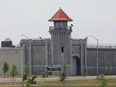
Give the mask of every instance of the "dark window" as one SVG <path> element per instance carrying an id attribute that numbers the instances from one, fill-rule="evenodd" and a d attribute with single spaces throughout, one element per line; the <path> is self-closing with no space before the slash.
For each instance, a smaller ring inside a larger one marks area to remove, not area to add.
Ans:
<path id="1" fill-rule="evenodd" d="M 64 47 L 61 47 L 61 51 L 63 54 L 64 51 Z"/>
<path id="2" fill-rule="evenodd" d="M 67 25 L 67 22 L 61 21 L 55 21 L 54 23 L 54 27 L 57 29 L 66 29 Z"/>

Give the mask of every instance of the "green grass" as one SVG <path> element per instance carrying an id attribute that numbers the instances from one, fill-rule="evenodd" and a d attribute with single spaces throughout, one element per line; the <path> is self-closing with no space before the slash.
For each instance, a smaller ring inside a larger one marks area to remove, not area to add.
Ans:
<path id="1" fill-rule="evenodd" d="M 98 81 L 100 80 L 72 80 L 74 81 L 70 80 L 72 81 L 65 81 L 65 87 L 99 87 L 100 82 Z M 37 82 L 37 84 L 32 86 L 33 87 L 64 87 L 62 83 L 59 81 L 46 81 L 42 79 L 41 81 Z M 20 82 L 10 83 L 12 82 L 1 82 L 0 85 L 0 87 L 21 87 L 22 83 Z M 110 79 L 112 80 L 108 80 L 108 87 L 116 87 L 116 79 Z M 52 76 L 52 78 L 57 77 L 59 76 L 48 75 L 50 76 L 47 78 L 51 78 Z M 37 75 L 38 78 L 42 78 L 42 75 Z M 23 76 L 20 75 L 15 77 L 20 78 Z M 0 78 L 3 78 L 3 75 L 0 75 Z M 10 78 L 10 76 L 5 77 L 8 78 Z M 24 84 L 26 84 L 25 82 Z"/>
<path id="2" fill-rule="evenodd" d="M 97 80 L 75 80 L 73 81 L 65 81 L 65 87 L 99 87 L 99 83 L 101 83 Z M 64 87 L 62 83 L 59 81 L 41 81 L 37 82 L 37 84 L 32 86 L 33 87 Z M 12 83 L 9 82 L 5 83 L 0 83 L 0 87 L 13 87 L 11 86 L 16 87 L 21 87 L 22 83 L 21 82 L 19 83 L 20 82 Z M 110 79 L 112 80 L 108 80 L 108 87 L 116 87 L 116 79 Z"/>

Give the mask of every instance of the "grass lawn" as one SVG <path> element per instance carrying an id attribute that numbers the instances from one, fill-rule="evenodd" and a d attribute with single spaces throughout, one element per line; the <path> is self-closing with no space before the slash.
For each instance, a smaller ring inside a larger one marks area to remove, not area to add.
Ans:
<path id="1" fill-rule="evenodd" d="M 63 84 L 59 81 L 41 81 L 37 82 L 37 84 L 30 87 L 65 87 L 63 86 L 68 87 L 100 87 L 99 84 L 100 84 L 99 80 L 77 80 L 71 81 L 73 80 L 69 81 L 65 81 L 65 83 Z M 15 82 L 17 83 L 12 83 L 8 82 L 6 83 L 0 83 L 0 87 L 22 87 L 21 84 L 23 83 Z M 108 80 L 108 84 L 107 82 L 108 86 L 109 87 L 116 87 L 116 79 L 115 79 Z"/>

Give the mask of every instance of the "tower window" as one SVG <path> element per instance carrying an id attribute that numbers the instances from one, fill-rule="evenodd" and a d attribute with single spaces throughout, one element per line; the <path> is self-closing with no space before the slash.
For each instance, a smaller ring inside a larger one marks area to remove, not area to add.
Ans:
<path id="1" fill-rule="evenodd" d="M 58 22 L 60 21 L 55 21 L 54 23 L 54 27 L 57 29 L 66 29 L 67 26 L 67 22 L 63 21 Z"/>
<path id="2" fill-rule="evenodd" d="M 61 51 L 63 54 L 64 51 L 64 47 L 61 47 Z"/>

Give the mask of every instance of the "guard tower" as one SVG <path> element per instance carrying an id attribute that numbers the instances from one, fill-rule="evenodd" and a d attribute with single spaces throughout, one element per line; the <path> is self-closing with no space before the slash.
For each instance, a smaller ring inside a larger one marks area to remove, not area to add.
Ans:
<path id="1" fill-rule="evenodd" d="M 51 35 L 51 44 L 52 60 L 52 66 L 55 67 L 60 67 L 62 65 L 67 64 L 65 65 L 70 65 L 71 57 L 70 52 L 71 54 L 70 49 L 70 38 L 72 30 L 72 26 L 68 26 L 68 22 L 70 21 L 74 21 L 60 8 L 56 13 L 49 21 L 52 21 L 53 22 L 53 26 L 51 26 L 49 27 L 49 31 Z"/>

